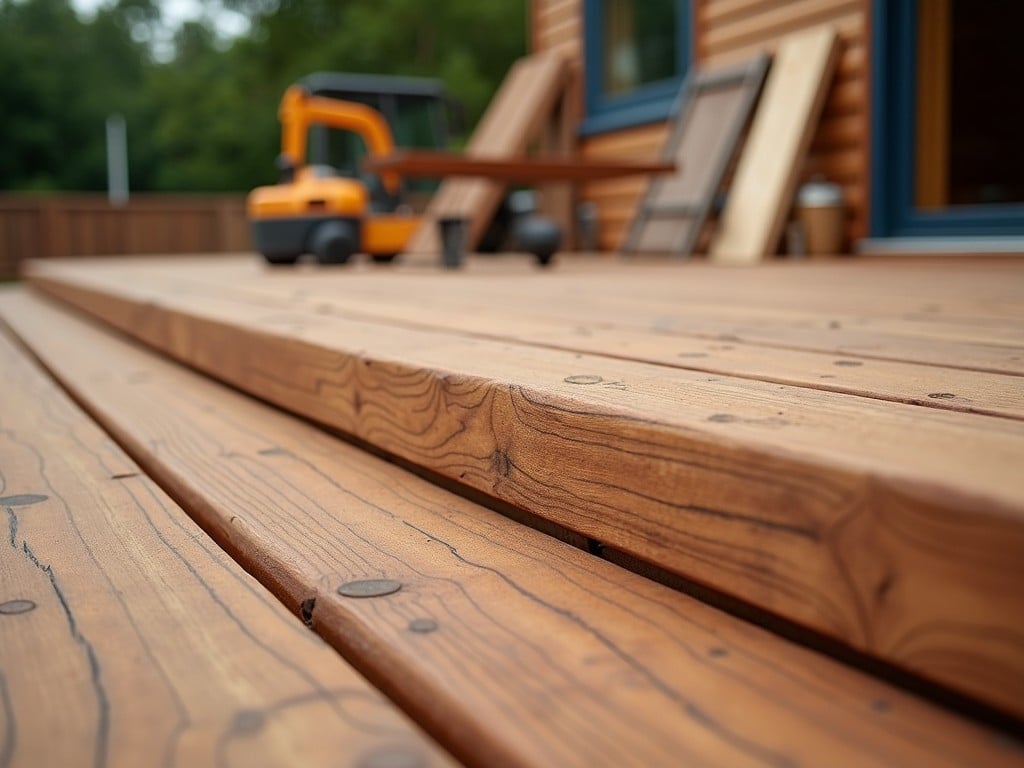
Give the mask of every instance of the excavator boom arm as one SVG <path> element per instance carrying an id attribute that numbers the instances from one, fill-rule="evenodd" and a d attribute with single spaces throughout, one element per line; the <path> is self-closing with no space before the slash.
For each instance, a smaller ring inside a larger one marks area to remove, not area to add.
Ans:
<path id="1" fill-rule="evenodd" d="M 282 125 L 282 151 L 296 165 L 305 164 L 308 132 L 311 125 L 321 125 L 354 132 L 363 138 L 372 156 L 382 157 L 393 153 L 395 147 L 391 131 L 384 117 L 374 109 L 359 103 L 312 96 L 302 86 L 291 86 L 284 95 L 279 110 L 279 118 Z M 382 183 L 391 194 L 398 194 L 401 176 L 391 170 L 380 173 Z"/>

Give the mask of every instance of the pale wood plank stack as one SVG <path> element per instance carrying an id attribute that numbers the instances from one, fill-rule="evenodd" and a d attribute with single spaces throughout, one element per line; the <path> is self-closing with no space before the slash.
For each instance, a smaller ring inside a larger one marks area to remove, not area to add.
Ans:
<path id="1" fill-rule="evenodd" d="M 718 263 L 741 264 L 753 263 L 775 254 L 787 217 L 792 206 L 801 171 L 827 97 L 839 56 L 838 40 L 832 27 L 826 26 L 786 37 L 778 46 L 769 75 L 729 192 L 728 200 L 711 245 L 710 258 Z"/>

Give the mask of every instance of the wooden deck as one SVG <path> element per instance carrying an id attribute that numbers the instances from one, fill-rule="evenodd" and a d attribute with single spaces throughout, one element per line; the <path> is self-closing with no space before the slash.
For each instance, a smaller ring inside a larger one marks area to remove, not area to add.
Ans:
<path id="1" fill-rule="evenodd" d="M 33 291 L 0 296 L 0 319 L 68 392 L 150 478 L 227 552 L 402 710 L 385 713 L 403 758 L 443 761 L 416 726 L 456 759 L 472 765 L 867 765 L 1023 765 L 1024 751 L 1009 735 L 1024 721 L 1024 305 L 1024 260 L 871 260 L 772 264 L 750 270 L 570 256 L 546 272 L 517 257 L 475 258 L 458 274 L 432 266 L 271 269 L 249 256 L 153 260 L 34 262 L 28 276 Z M 30 469 L 10 470 L 20 442 L 0 443 L 1 496 L 17 499 L 39 491 Z M 0 620 L 0 671 L 26 654 L 25 630 Z M 0 435 L 27 433 L 32 384 L 16 405 L 0 407 Z M 388 579 L 402 588 L 378 599 L 352 600 L 337 588 L 362 579 Z M 75 522 L 90 552 L 114 518 L 98 514 Z M 23 681 L 7 722 L 33 713 Z M 263 689 L 253 711 L 301 693 Z M 325 426 L 335 435 L 242 394 Z M 187 644 L 178 655 L 214 655 Z"/>

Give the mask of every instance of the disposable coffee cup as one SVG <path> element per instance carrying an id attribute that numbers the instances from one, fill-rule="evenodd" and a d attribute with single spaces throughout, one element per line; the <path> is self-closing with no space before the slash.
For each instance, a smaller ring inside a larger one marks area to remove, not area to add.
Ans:
<path id="1" fill-rule="evenodd" d="M 466 248 L 468 225 L 467 219 L 459 217 L 442 217 L 438 221 L 442 250 L 442 266 L 447 269 L 458 269 L 462 264 Z"/>
<path id="2" fill-rule="evenodd" d="M 809 255 L 814 256 L 837 255 L 840 251 L 842 246 L 844 215 L 842 191 L 838 185 L 821 180 L 816 180 L 802 186 L 797 197 L 797 215 L 803 226 L 806 250 Z"/>

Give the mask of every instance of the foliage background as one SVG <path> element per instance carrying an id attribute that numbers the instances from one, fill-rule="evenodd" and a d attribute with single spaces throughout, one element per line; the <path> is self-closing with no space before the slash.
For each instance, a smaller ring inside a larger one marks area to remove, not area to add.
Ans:
<path id="1" fill-rule="evenodd" d="M 239 191 L 274 180 L 273 160 L 278 146 L 277 104 L 286 86 L 311 71 L 328 70 L 439 77 L 463 104 L 472 127 L 513 60 L 525 52 L 526 8 L 522 0 L 445 0 L 437 3 L 424 0 L 223 0 L 223 5 L 249 18 L 249 32 L 228 41 L 219 38 L 210 19 L 183 23 L 162 55 L 152 44 L 163 25 L 159 0 L 111 0 L 90 19 L 80 18 L 66 0 L 0 0 L 0 190 L 105 190 L 105 119 L 112 112 L 126 116 L 131 191 Z"/>

